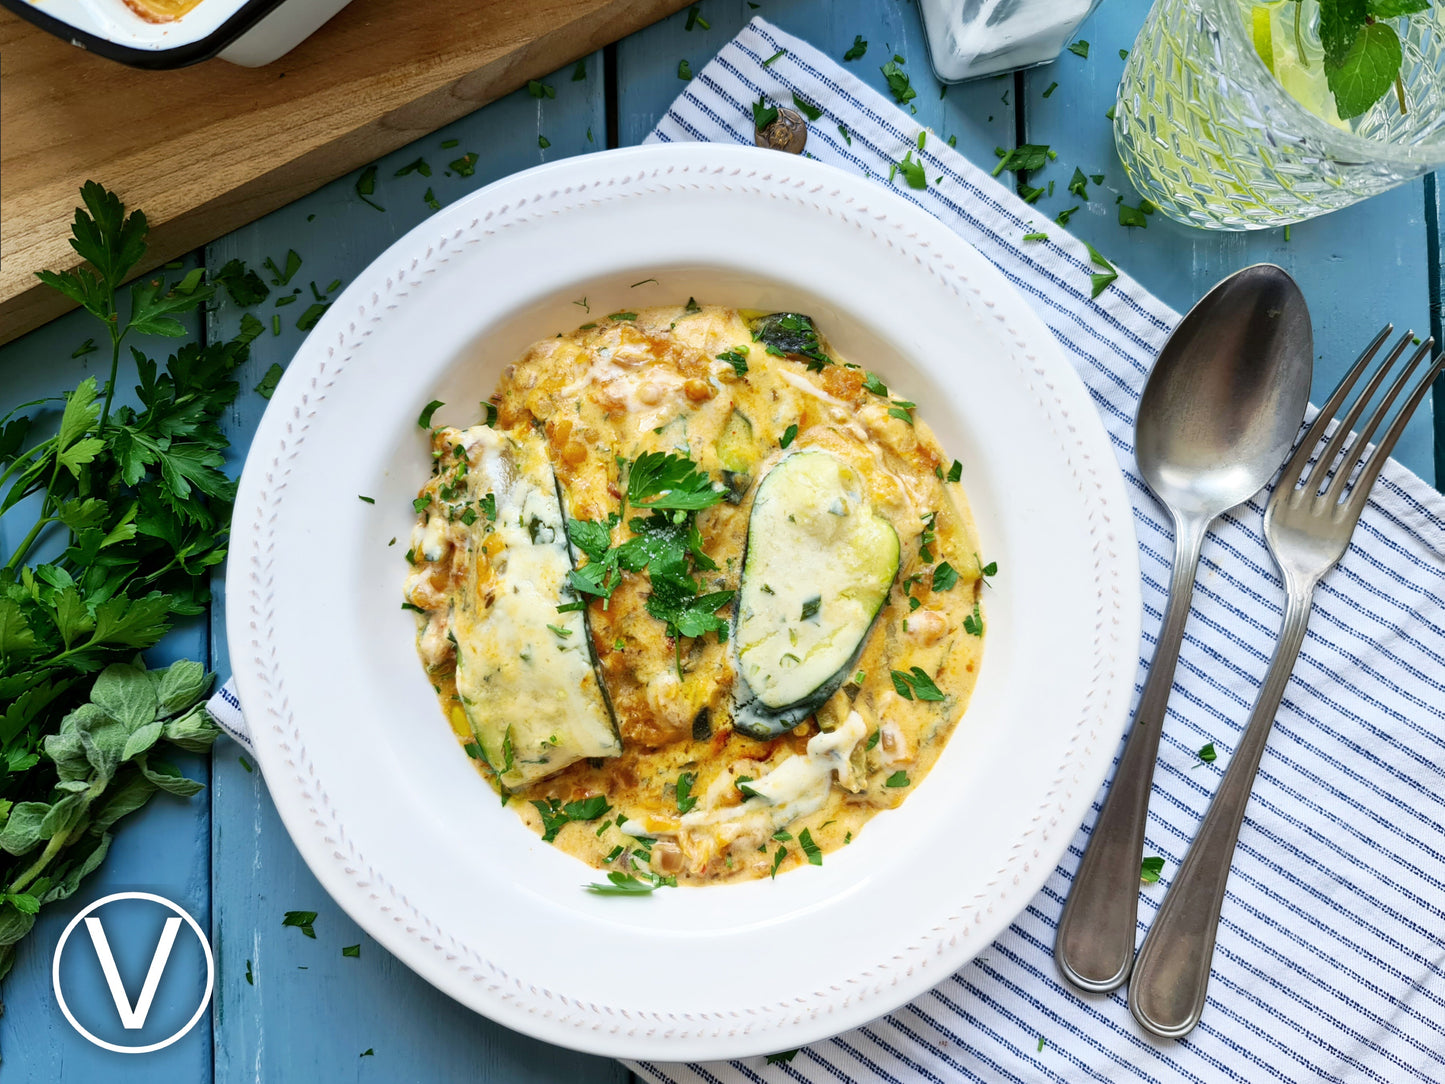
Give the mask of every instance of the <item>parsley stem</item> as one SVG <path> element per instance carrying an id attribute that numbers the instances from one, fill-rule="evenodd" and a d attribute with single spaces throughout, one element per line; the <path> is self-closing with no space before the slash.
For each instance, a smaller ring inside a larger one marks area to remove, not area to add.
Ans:
<path id="1" fill-rule="evenodd" d="M 56 517 L 48 515 L 42 515 L 37 520 L 10 558 L 4 569 L 7 576 L 12 576 L 17 570 L 44 527 L 56 521 Z"/>
<path id="2" fill-rule="evenodd" d="M 1395 88 L 1400 108 L 1400 114 L 1404 116 L 1407 112 L 1405 96 L 1405 92 L 1401 75 L 1398 69 L 1395 76 Z"/>
<path id="3" fill-rule="evenodd" d="M 125 330 L 119 330 L 112 324 L 111 333 L 113 345 L 113 354 L 109 380 L 107 384 L 102 413 L 97 431 L 97 433 L 103 432 L 106 426 L 118 374 L 121 343 L 125 334 Z"/>

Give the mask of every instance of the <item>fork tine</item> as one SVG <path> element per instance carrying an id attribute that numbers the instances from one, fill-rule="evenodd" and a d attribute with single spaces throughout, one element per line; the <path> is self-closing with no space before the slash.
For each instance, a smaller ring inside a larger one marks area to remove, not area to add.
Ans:
<path id="1" fill-rule="evenodd" d="M 1282 470 L 1276 491 L 1287 496 L 1301 480 L 1308 466 L 1311 452 L 1318 444 L 1351 388 L 1369 364 L 1381 345 L 1393 330 L 1393 323 L 1387 323 L 1370 342 L 1321 407 L 1317 416 Z"/>
<path id="2" fill-rule="evenodd" d="M 1445 367 L 1445 352 L 1435 358 L 1402 406 L 1386 432 L 1365 461 L 1359 476 L 1346 501 L 1342 517 L 1349 517 L 1352 524 L 1357 519 L 1383 465 L 1412 415 Z M 1412 360 L 1411 367 L 1434 346 L 1434 338 L 1426 338 Z"/>
<path id="3" fill-rule="evenodd" d="M 1305 498 L 1314 497 L 1324 488 L 1331 469 L 1365 408 L 1381 386 L 1392 367 L 1410 344 L 1414 331 L 1407 330 L 1379 365 L 1363 389 L 1357 394 L 1345 416 L 1341 419 L 1325 448 L 1318 458 L 1305 487 Z"/>
<path id="4" fill-rule="evenodd" d="M 1321 500 L 1328 506 L 1337 502 L 1359 463 L 1365 458 L 1370 449 L 1370 441 L 1376 431 L 1388 415 L 1395 400 L 1404 389 L 1418 365 L 1428 356 L 1433 340 L 1428 344 L 1422 344 L 1405 364 L 1369 420 L 1343 455 L 1340 465 Z M 1371 389 L 1362 394 L 1362 399 L 1371 394 Z M 1342 424 L 1336 435 L 1344 431 L 1346 425 Z M 1401 341 L 1402 347 L 1411 336 L 1407 332 L 1407 338 Z"/>

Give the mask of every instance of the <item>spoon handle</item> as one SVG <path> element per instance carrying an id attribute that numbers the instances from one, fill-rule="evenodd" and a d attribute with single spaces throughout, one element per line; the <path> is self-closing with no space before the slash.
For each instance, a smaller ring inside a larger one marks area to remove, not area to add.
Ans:
<path id="1" fill-rule="evenodd" d="M 1191 601 L 1201 547 L 1210 521 L 1174 515 L 1175 549 L 1168 601 L 1152 661 L 1122 757 L 1089 840 L 1058 925 L 1054 955 L 1062 974 L 1074 985 L 1089 992 L 1108 992 L 1126 982 L 1134 960 L 1141 864 L 1148 805 L 1161 730 Z"/>
<path id="2" fill-rule="evenodd" d="M 1290 679 L 1309 620 L 1314 583 L 1291 582 L 1287 574 L 1288 598 L 1281 635 L 1253 712 L 1199 830 L 1140 948 L 1127 999 L 1132 1013 L 1144 1028 L 1162 1038 L 1181 1038 L 1198 1022 L 1204 1007 L 1217 930 L 1234 851 L 1260 761 L 1285 688 Z"/>

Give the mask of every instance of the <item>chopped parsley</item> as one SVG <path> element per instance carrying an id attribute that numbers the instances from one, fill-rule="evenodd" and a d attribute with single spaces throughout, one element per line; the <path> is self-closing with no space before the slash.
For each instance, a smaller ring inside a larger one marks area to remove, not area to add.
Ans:
<path id="1" fill-rule="evenodd" d="M 700 15 L 700 5 L 694 3 L 689 9 L 687 15 L 684 30 L 690 32 L 697 26 L 704 30 L 710 29 L 710 23 Z"/>
<path id="2" fill-rule="evenodd" d="M 837 126 L 840 134 L 844 139 L 846 144 L 851 147 L 852 143 L 851 136 L 846 127 L 841 123 Z"/>
<path id="3" fill-rule="evenodd" d="M 822 117 L 823 111 L 818 105 L 800 97 L 795 90 L 792 94 L 792 100 L 799 111 L 810 121 L 816 121 Z"/>
<path id="4" fill-rule="evenodd" d="M 950 483 L 958 483 L 961 481 L 962 467 L 961 461 L 955 459 L 952 463 L 946 477 L 946 481 Z"/>
<path id="5" fill-rule="evenodd" d="M 1080 39 L 1067 47 L 1070 52 L 1083 58 L 1087 59 L 1089 55 L 1090 43 L 1086 40 Z"/>
<path id="6" fill-rule="evenodd" d="M 268 369 L 261 380 L 255 387 L 255 391 L 264 398 L 269 400 L 272 396 L 284 371 L 278 363 L 273 363 Z"/>
<path id="7" fill-rule="evenodd" d="M 907 673 L 893 669 L 890 674 L 895 691 L 903 698 L 910 701 L 916 698 L 920 701 L 944 701 L 944 695 L 922 668 L 915 666 Z"/>
<path id="8" fill-rule="evenodd" d="M 921 160 L 914 160 L 911 151 L 905 155 L 905 159 L 896 165 L 909 187 L 918 190 L 926 190 L 928 186 L 924 167 Z"/>
<path id="9" fill-rule="evenodd" d="M 432 400 L 423 409 L 418 418 L 418 426 L 423 429 L 427 429 L 431 428 L 432 418 L 436 410 L 445 404 L 439 400 Z"/>
<path id="10" fill-rule="evenodd" d="M 916 97 L 916 91 L 912 88 L 909 76 L 901 65 L 905 62 L 896 54 L 892 59 L 883 65 L 880 69 L 896 102 L 901 105 L 908 103 Z"/>
<path id="11" fill-rule="evenodd" d="M 964 631 L 970 635 L 982 638 L 984 626 L 979 603 L 975 602 L 972 612 L 964 618 L 963 625 Z"/>
<path id="12" fill-rule="evenodd" d="M 1050 84 L 1042 93 L 1041 97 L 1046 99 L 1050 97 L 1054 91 L 1058 87 L 1058 83 L 1055 81 Z"/>
<path id="13" fill-rule="evenodd" d="M 1140 880 L 1144 883 L 1152 884 L 1158 882 L 1164 865 L 1164 858 L 1157 856 L 1144 857 L 1141 866 Z"/>
<path id="14" fill-rule="evenodd" d="M 1092 245 L 1084 241 L 1092 263 L 1105 269 L 1103 273 L 1091 273 L 1092 292 L 1091 297 L 1096 298 L 1113 282 L 1117 279 L 1118 274 L 1114 267 Z"/>
<path id="15" fill-rule="evenodd" d="M 752 104 L 753 117 L 756 131 L 762 131 L 777 120 L 778 112 L 776 106 L 768 105 L 765 95 L 760 95 L 758 102 Z"/>
<path id="16" fill-rule="evenodd" d="M 343 957 L 356 958 L 360 958 L 360 943 L 342 947 L 342 953 Z"/>
<path id="17" fill-rule="evenodd" d="M 777 849 L 774 855 L 770 873 L 770 877 L 775 878 L 779 868 L 787 855 L 786 847 L 780 844 Z"/>
<path id="18" fill-rule="evenodd" d="M 607 873 L 608 884 L 594 883 L 583 886 L 589 891 L 598 895 L 612 895 L 621 896 L 644 895 L 652 893 L 656 888 L 666 886 L 676 886 L 676 877 L 662 877 L 641 870 L 636 875 L 614 870 Z"/>
<path id="19" fill-rule="evenodd" d="M 556 95 L 555 87 L 533 79 L 528 81 L 527 86 L 528 93 L 535 99 L 555 99 Z"/>
<path id="20" fill-rule="evenodd" d="M 550 141 L 545 135 L 539 135 L 537 141 L 539 149 L 546 149 L 551 146 Z"/>
<path id="21" fill-rule="evenodd" d="M 895 788 L 905 787 L 911 785 L 911 781 L 906 771 L 901 769 L 891 774 L 884 783 L 884 787 Z"/>
<path id="22" fill-rule="evenodd" d="M 433 174 L 430 165 L 424 158 L 420 157 L 396 170 L 393 176 L 400 177 L 416 172 L 425 177 L 429 177 Z"/>
<path id="23" fill-rule="evenodd" d="M 1055 220 L 1059 225 L 1066 226 L 1074 213 L 1079 209 L 1078 206 L 1073 206 L 1060 211 Z"/>
<path id="24" fill-rule="evenodd" d="M 798 842 L 805 854 L 809 863 L 814 865 L 821 866 L 823 861 L 822 850 L 813 839 L 809 829 L 804 828 L 798 837 Z"/>
<path id="25" fill-rule="evenodd" d="M 876 373 L 869 371 L 865 371 L 865 378 L 863 382 L 863 387 L 870 392 L 881 397 L 886 397 L 889 393 L 887 386 L 883 383 Z"/>
<path id="26" fill-rule="evenodd" d="M 762 66 L 765 68 L 769 67 L 777 60 L 786 55 L 787 51 L 786 49 L 780 49 L 767 59 L 762 62 Z"/>
<path id="27" fill-rule="evenodd" d="M 1070 180 L 1068 186 L 1068 191 L 1082 199 L 1087 199 L 1087 189 L 1086 187 L 1088 178 L 1083 174 L 1080 168 L 1076 167 Z"/>
<path id="28" fill-rule="evenodd" d="M 1205 763 L 1213 763 L 1217 758 L 1217 753 L 1213 743 L 1211 742 L 1203 746 L 1198 752 L 1199 760 Z"/>
<path id="29" fill-rule="evenodd" d="M 959 573 L 945 560 L 933 569 L 931 587 L 934 592 L 941 592 L 949 590 L 958 583 Z"/>
<path id="30" fill-rule="evenodd" d="M 740 345 L 717 355 L 717 359 L 729 363 L 738 376 L 744 376 L 748 371 L 747 355 L 750 349 L 745 345 Z"/>
<path id="31" fill-rule="evenodd" d="M 557 798 L 530 801 L 541 817 L 544 831 L 542 838 L 544 842 L 553 842 L 563 826 L 569 823 L 593 821 L 609 812 L 611 807 L 605 796 L 600 794 L 562 804 Z"/>
<path id="32" fill-rule="evenodd" d="M 477 152 L 468 152 L 449 163 L 449 168 L 462 177 L 471 177 L 474 173 L 478 156 Z"/>
<path id="33" fill-rule="evenodd" d="M 1044 241 L 1048 239 L 1048 233 L 1036 231 L 1022 235 L 1022 241 Z"/>
<path id="34" fill-rule="evenodd" d="M 632 311 L 620 311 L 608 315 L 607 319 L 621 321 L 634 321 L 637 317 L 637 313 Z"/>
<path id="35" fill-rule="evenodd" d="M 799 427 L 795 424 L 790 424 L 785 430 L 779 441 L 780 447 L 784 449 L 790 446 L 797 434 Z"/>
<path id="36" fill-rule="evenodd" d="M 1000 159 L 991 173 L 996 177 L 1005 170 L 1017 172 L 1039 169 L 1057 155 L 1048 145 L 1034 144 L 1022 144 L 1006 152 L 1003 148 L 995 148 L 995 153 Z"/>
<path id="37" fill-rule="evenodd" d="M 569 637 L 573 634 L 572 630 L 553 625 L 549 623 L 545 626 L 559 637 L 564 638 Z"/>
<path id="38" fill-rule="evenodd" d="M 374 194 L 376 185 L 377 165 L 373 164 L 365 168 L 358 177 L 354 187 L 357 195 L 361 200 L 378 211 L 386 211 L 383 207 L 370 198 Z"/>
<path id="39" fill-rule="evenodd" d="M 855 35 L 855 39 L 851 46 L 847 49 L 842 58 L 846 62 L 861 59 L 866 53 L 868 46 L 868 42 L 859 35 Z"/>
<path id="40" fill-rule="evenodd" d="M 877 746 L 881 738 L 881 729 L 873 731 L 865 745 L 865 750 L 871 750 Z"/>
<path id="41" fill-rule="evenodd" d="M 1147 228 L 1147 216 L 1142 207 L 1132 207 L 1121 201 L 1118 205 L 1118 220 L 1120 225 L 1127 227 Z"/>
<path id="42" fill-rule="evenodd" d="M 282 927 L 296 927 L 308 938 L 315 939 L 314 923 L 317 918 L 317 912 L 311 911 L 287 911 L 283 918 Z"/>
<path id="43" fill-rule="evenodd" d="M 680 80 L 687 81 L 693 79 L 693 73 L 689 61 L 684 58 L 679 61 L 677 68 L 677 75 Z"/>
<path id="44" fill-rule="evenodd" d="M 676 783 L 676 806 L 679 814 L 686 814 L 696 806 L 698 798 L 691 793 L 692 789 L 696 782 L 696 774 L 692 772 L 684 772 L 679 777 Z"/>
<path id="45" fill-rule="evenodd" d="M 821 604 L 821 595 L 805 600 L 802 604 L 800 616 L 800 620 L 808 620 L 817 616 L 820 610 Z"/>

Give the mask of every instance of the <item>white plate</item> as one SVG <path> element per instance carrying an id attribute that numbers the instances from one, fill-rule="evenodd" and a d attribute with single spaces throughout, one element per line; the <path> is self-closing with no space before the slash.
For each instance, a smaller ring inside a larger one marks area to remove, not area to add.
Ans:
<path id="1" fill-rule="evenodd" d="M 983 257 L 927 215 L 879 185 L 809 160 L 740 147 L 699 144 L 634 148 L 557 162 L 498 182 L 440 212 L 391 247 L 347 289 L 295 356 L 258 429 L 237 496 L 227 588 L 231 660 L 269 788 L 296 845 L 327 890 L 368 933 L 441 990 L 497 1021 L 550 1042 L 607 1055 L 668 1060 L 717 1059 L 792 1048 L 872 1020 L 943 980 L 1001 933 L 1045 882 L 1088 809 L 1116 749 L 1132 694 L 1139 637 L 1138 570 L 1130 507 L 1111 447 L 1086 391 L 1041 321 Z M 412 498 L 429 471 L 428 437 L 415 420 L 429 399 L 445 400 L 438 422 L 472 424 L 502 371 L 531 342 L 585 322 L 584 295 L 593 315 L 689 298 L 737 307 L 809 311 L 843 355 L 880 373 L 897 394 L 917 402 L 950 456 L 957 456 L 986 553 L 1000 568 L 987 599 L 988 645 L 973 701 L 938 764 L 900 809 L 878 815 L 849 847 L 774 881 L 661 891 L 649 898 L 602 898 L 581 890 L 599 875 L 528 831 L 479 779 L 445 723 L 413 649 L 413 617 L 399 608 Z"/>

